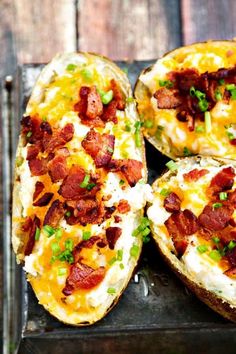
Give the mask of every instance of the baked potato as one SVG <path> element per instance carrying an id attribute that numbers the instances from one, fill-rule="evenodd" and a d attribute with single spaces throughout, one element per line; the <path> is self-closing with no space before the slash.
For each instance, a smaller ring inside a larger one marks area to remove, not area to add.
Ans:
<path id="1" fill-rule="evenodd" d="M 236 120 L 235 116 L 236 104 L 236 41 L 210 41 L 203 43 L 198 43 L 176 49 L 165 55 L 152 66 L 143 71 L 140 75 L 136 84 L 135 95 L 138 104 L 137 108 L 144 125 L 144 135 L 159 151 L 173 159 L 199 154 L 207 156 L 225 157 L 235 159 L 236 155 Z"/>
<path id="2" fill-rule="evenodd" d="M 41 305 L 60 321 L 72 325 L 86 325 L 94 323 L 103 317 L 117 301 L 127 285 L 138 260 L 142 246 L 142 238 L 147 236 L 149 229 L 147 219 L 143 217 L 143 209 L 146 203 L 146 199 L 151 192 L 150 186 L 146 184 L 147 174 L 141 126 L 137 113 L 129 82 L 126 74 L 108 59 L 95 54 L 81 52 L 57 55 L 42 71 L 36 83 L 21 122 L 21 131 L 16 156 L 15 179 L 13 193 L 12 228 L 12 243 L 18 262 L 23 262 L 27 277 Z"/>
<path id="3" fill-rule="evenodd" d="M 153 201 L 149 206 L 147 212 L 153 236 L 160 252 L 168 264 L 177 275 L 201 300 L 218 313 L 232 321 L 236 322 L 236 189 L 236 162 L 232 160 L 196 156 L 172 161 L 167 164 L 170 170 L 153 183 Z"/>

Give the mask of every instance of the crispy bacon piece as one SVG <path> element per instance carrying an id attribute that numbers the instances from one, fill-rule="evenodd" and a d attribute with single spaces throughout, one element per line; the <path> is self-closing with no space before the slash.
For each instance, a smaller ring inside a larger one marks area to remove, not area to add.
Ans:
<path id="1" fill-rule="evenodd" d="M 207 169 L 200 169 L 202 170 L 196 169 L 194 169 L 189 172 L 184 174 L 183 175 L 185 181 L 190 182 L 194 181 L 194 182 L 198 180 L 209 172 Z"/>
<path id="2" fill-rule="evenodd" d="M 110 207 L 105 207 L 105 213 L 104 218 L 107 219 L 111 218 L 112 214 L 115 212 L 116 208 L 117 207 L 114 206 Z"/>
<path id="3" fill-rule="evenodd" d="M 136 160 L 130 159 L 118 159 L 116 160 L 111 160 L 107 167 L 108 170 L 114 172 L 121 172 L 124 176 L 128 182 L 131 187 L 135 186 L 138 181 L 142 178 L 142 170 L 143 166 L 142 162 Z"/>
<path id="4" fill-rule="evenodd" d="M 35 190 L 33 196 L 33 200 L 34 202 L 43 190 L 44 189 L 44 185 L 41 181 L 37 181 L 35 184 Z"/>
<path id="5" fill-rule="evenodd" d="M 39 228 L 40 228 L 40 220 L 36 215 L 33 220 L 30 217 L 31 221 L 32 222 L 29 222 L 30 225 L 28 230 L 26 231 L 29 231 L 28 242 L 27 240 L 26 246 L 24 252 L 25 256 L 27 256 L 31 254 L 35 243 L 35 237 L 36 229 Z"/>
<path id="6" fill-rule="evenodd" d="M 106 272 L 104 267 L 99 267 L 98 269 L 94 269 L 82 263 L 78 262 L 71 266 L 69 276 L 67 277 L 66 284 L 63 290 L 62 291 L 65 296 L 71 295 L 74 289 L 91 289 L 101 283 L 105 276 L 105 272 Z"/>
<path id="7" fill-rule="evenodd" d="M 51 153 L 56 149 L 60 147 L 62 147 L 73 138 L 74 132 L 74 127 L 72 123 L 67 123 L 62 129 L 58 129 L 54 131 L 52 135 L 45 133 L 43 137 L 43 145 L 44 149 L 47 153 Z"/>
<path id="8" fill-rule="evenodd" d="M 116 103 L 116 106 L 118 110 L 124 110 L 125 108 L 125 100 L 119 87 L 117 83 L 113 78 L 110 82 L 112 91 L 113 91 L 113 98 Z"/>
<path id="9" fill-rule="evenodd" d="M 48 192 L 46 193 L 36 201 L 32 204 L 34 205 L 32 206 L 41 207 L 48 205 L 51 200 L 53 196 L 53 193 Z"/>
<path id="10" fill-rule="evenodd" d="M 226 258 L 230 263 L 233 266 L 231 267 L 236 267 L 236 247 L 232 248 L 234 249 L 228 251 L 226 254 Z"/>
<path id="11" fill-rule="evenodd" d="M 122 214 L 124 214 L 130 211 L 131 209 L 131 208 L 127 200 L 123 199 L 121 199 L 118 204 L 117 207 L 118 212 Z"/>
<path id="12" fill-rule="evenodd" d="M 224 274 L 233 279 L 236 279 L 236 267 L 233 267 L 224 272 Z"/>
<path id="13" fill-rule="evenodd" d="M 118 227 L 108 227 L 106 230 L 106 236 L 109 247 L 109 248 L 113 250 L 118 239 L 121 235 L 122 233 L 122 229 Z"/>
<path id="14" fill-rule="evenodd" d="M 111 160 L 114 149 L 115 142 L 115 138 L 114 135 L 104 134 L 102 135 L 98 133 L 93 129 L 91 129 L 87 134 L 85 138 L 81 143 L 82 146 L 85 150 L 93 159 L 97 168 L 106 166 L 109 162 Z"/>
<path id="15" fill-rule="evenodd" d="M 219 172 L 215 175 L 211 181 L 210 185 L 208 189 L 210 196 L 214 196 L 217 192 L 218 193 L 222 191 L 229 190 L 232 188 L 234 182 L 235 172 L 233 168 L 231 167 L 228 167 L 224 168 Z"/>
<path id="16" fill-rule="evenodd" d="M 43 175 L 47 173 L 47 159 L 41 158 L 43 159 L 36 158 L 34 158 L 28 161 L 28 162 L 32 177 L 33 176 L 38 176 Z"/>
<path id="17" fill-rule="evenodd" d="M 118 223 L 122 221 L 122 219 L 119 215 L 115 215 L 114 218 L 115 222 Z"/>
<path id="18" fill-rule="evenodd" d="M 40 128 L 41 120 L 40 118 L 36 116 L 34 117 L 26 116 L 28 117 L 23 117 L 21 121 L 22 129 L 22 135 L 23 133 L 26 137 L 27 141 L 28 142 L 32 144 L 36 143 L 40 140 L 41 140 L 43 136 L 43 132 Z"/>
<path id="19" fill-rule="evenodd" d="M 190 210 L 186 209 L 183 211 L 179 211 L 175 213 L 174 213 L 165 221 L 165 225 L 172 239 L 179 257 L 181 257 L 184 253 L 186 249 L 188 244 L 188 240 L 186 236 L 194 234 L 198 229 L 199 228 L 197 220 L 197 218 Z"/>
<path id="20" fill-rule="evenodd" d="M 173 192 L 171 192 L 164 200 L 164 208 L 169 212 L 176 212 L 180 210 L 181 202 L 180 198 Z"/>
<path id="21" fill-rule="evenodd" d="M 97 242 L 101 240 L 100 236 L 93 236 L 88 239 L 89 240 L 84 240 L 78 243 L 75 247 L 73 251 L 74 261 L 75 263 L 79 261 L 81 257 L 80 258 L 80 253 L 83 248 L 92 248 Z"/>
<path id="22" fill-rule="evenodd" d="M 27 155 L 26 159 L 29 160 L 35 159 L 38 155 L 40 151 L 40 149 L 38 145 L 33 144 L 33 145 L 28 146 L 27 149 Z"/>
<path id="23" fill-rule="evenodd" d="M 44 220 L 43 225 L 49 225 L 55 228 L 56 227 L 57 227 L 59 222 L 63 216 L 64 214 L 64 212 L 63 203 L 56 199 L 51 205 L 48 210 L 45 216 Z"/>
<path id="24" fill-rule="evenodd" d="M 90 89 L 90 92 L 88 93 L 87 100 L 87 105 L 86 116 L 90 119 L 94 119 L 98 116 L 102 116 L 101 115 L 103 111 L 103 106 L 100 95 L 99 94 L 97 91 L 96 86 L 92 86 Z"/>
<path id="25" fill-rule="evenodd" d="M 110 121 L 115 122 L 113 123 L 117 124 L 118 120 L 116 116 L 117 101 L 112 100 L 108 105 L 104 106 L 103 111 L 102 117 L 101 117 L 103 121 L 107 122 Z"/>
<path id="26" fill-rule="evenodd" d="M 219 237 L 221 242 L 226 246 L 228 245 L 230 241 L 236 241 L 236 227 L 233 227 L 229 225 L 221 231 L 220 230 L 217 234 L 217 237 Z"/>
<path id="27" fill-rule="evenodd" d="M 99 202 L 96 198 L 90 198 L 86 199 L 81 199 L 75 202 L 74 207 L 74 208 L 70 206 L 72 204 L 67 202 L 67 204 L 69 208 L 68 209 L 71 213 L 71 215 L 67 217 L 66 215 L 66 220 L 68 224 L 72 225 L 80 223 L 80 224 L 85 226 L 87 224 L 98 224 L 102 223 L 104 216 L 104 208 L 103 203 Z"/>
<path id="28" fill-rule="evenodd" d="M 190 69 L 185 69 L 178 72 L 177 71 L 173 71 L 168 74 L 168 78 L 173 82 L 175 83 L 175 87 L 186 92 L 190 92 L 189 91 L 192 86 L 196 87 L 196 86 L 199 82 L 199 74 L 198 70 L 189 68 Z"/>
<path id="29" fill-rule="evenodd" d="M 60 180 L 65 178 L 68 174 L 68 169 L 66 163 L 66 159 L 69 155 L 69 152 L 67 148 L 61 148 L 56 151 L 56 155 L 48 164 L 48 172 L 50 176 L 53 183 L 56 182 L 60 181 Z"/>
<path id="30" fill-rule="evenodd" d="M 206 205 L 208 206 L 205 206 L 201 214 L 199 215 L 198 220 L 199 224 L 204 228 L 211 231 L 219 231 L 224 229 L 227 225 L 232 216 L 234 210 L 232 206 L 222 205 L 221 207 L 215 208 L 210 205 Z"/>
<path id="31" fill-rule="evenodd" d="M 25 232 L 30 230 L 32 226 L 32 221 L 31 217 L 27 217 L 21 227 L 22 231 L 23 231 Z"/>
<path id="32" fill-rule="evenodd" d="M 40 129 L 50 135 L 51 135 L 53 134 L 52 129 L 49 123 L 46 121 L 47 122 L 42 122 L 40 125 Z"/>
<path id="33" fill-rule="evenodd" d="M 160 109 L 172 109 L 176 108 L 180 106 L 182 102 L 182 100 L 178 95 L 177 97 L 178 91 L 176 90 L 170 90 L 164 87 L 159 89 L 154 93 L 154 96 L 157 100 L 157 107 Z"/>

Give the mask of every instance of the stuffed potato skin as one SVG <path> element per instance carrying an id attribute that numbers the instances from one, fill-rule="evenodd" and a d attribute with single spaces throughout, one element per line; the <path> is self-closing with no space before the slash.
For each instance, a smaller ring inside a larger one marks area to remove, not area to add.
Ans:
<path id="1" fill-rule="evenodd" d="M 236 169 L 236 162 L 231 160 L 197 156 L 183 159 L 178 159 L 176 163 L 176 169 L 165 173 L 153 184 L 154 197 L 146 212 L 150 220 L 152 233 L 160 254 L 168 265 L 190 290 L 194 292 L 198 298 L 218 313 L 234 322 L 236 321 L 236 307 L 235 296 L 236 282 L 233 274 L 234 244 L 235 246 L 232 222 L 235 216 L 235 204 L 231 205 L 232 199 L 231 194 L 235 191 L 234 173 Z M 230 184 L 227 190 L 222 177 L 225 171 L 230 174 L 233 170 L 233 178 L 229 175 Z M 176 202 L 177 198 L 173 199 L 172 192 L 179 197 L 180 202 L 179 207 Z M 205 224 L 202 214 L 210 216 Z M 215 184 L 220 180 L 222 184 L 222 189 Z M 214 187 L 217 194 L 210 195 Z M 220 219 L 225 213 L 229 212 L 226 218 Z M 224 199 L 218 201 L 218 194 Z M 221 219 L 222 224 L 214 224 Z M 184 226 L 180 224 L 180 220 L 184 220 Z M 171 223 L 174 219 L 176 227 Z"/>
<path id="2" fill-rule="evenodd" d="M 23 262 L 27 277 L 40 303 L 54 316 L 64 323 L 78 326 L 91 324 L 99 320 L 112 308 L 127 285 L 140 254 L 142 245 L 142 236 L 133 237 L 132 233 L 141 224 L 147 195 L 151 193 L 146 183 L 147 175 L 144 148 L 138 117 L 129 82 L 125 74 L 113 63 L 108 59 L 92 53 L 69 53 L 58 55 L 43 69 L 34 88 L 22 120 L 22 128 L 16 155 L 15 179 L 13 192 L 12 239 L 13 248 L 19 262 Z M 129 227 L 125 228 L 128 220 Z"/>
<path id="3" fill-rule="evenodd" d="M 199 154 L 209 156 L 235 158 L 234 133 L 234 127 L 235 121 L 234 117 L 235 105 L 234 95 L 231 90 L 235 88 L 229 84 L 234 83 L 236 58 L 236 41 L 209 41 L 178 48 L 166 54 L 153 65 L 142 72 L 137 80 L 134 94 L 138 104 L 138 111 L 144 123 L 144 135 L 159 151 L 173 159 Z M 210 116 L 205 119 L 205 112 L 209 112 Z M 231 74 L 226 74 L 227 69 Z M 223 75 L 222 69 L 226 69 Z M 210 122 L 204 122 L 210 118 Z"/>

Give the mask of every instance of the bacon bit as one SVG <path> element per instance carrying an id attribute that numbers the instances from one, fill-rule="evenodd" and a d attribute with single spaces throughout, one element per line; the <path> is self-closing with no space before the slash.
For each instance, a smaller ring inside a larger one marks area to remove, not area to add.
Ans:
<path id="1" fill-rule="evenodd" d="M 231 241 L 236 241 L 236 227 L 228 226 L 227 227 L 217 233 L 217 237 L 219 237 L 221 242 L 225 245 L 229 245 L 227 244 Z"/>
<path id="2" fill-rule="evenodd" d="M 52 135 L 53 131 L 52 133 L 52 129 L 49 123 L 47 122 L 42 122 L 40 125 L 40 129 L 50 135 Z"/>
<path id="3" fill-rule="evenodd" d="M 188 244 L 188 240 L 186 236 L 194 234 L 198 229 L 199 227 L 197 222 L 197 218 L 190 210 L 186 209 L 183 211 L 179 211 L 175 213 L 174 213 L 165 221 L 165 225 L 168 231 L 170 236 L 172 237 L 174 245 L 176 249 L 178 256 L 181 257 L 184 253 L 186 249 Z"/>
<path id="4" fill-rule="evenodd" d="M 74 264 L 73 264 L 70 269 L 70 273 L 66 281 L 66 285 L 62 291 L 65 296 L 71 295 L 74 289 L 91 289 L 101 283 L 105 276 L 105 272 L 106 272 L 104 267 L 99 267 L 99 268 L 95 270 L 92 268 L 82 263 L 78 262 Z"/>
<path id="5" fill-rule="evenodd" d="M 200 80 L 199 78 L 199 74 L 198 70 L 189 68 L 191 69 L 185 69 L 178 72 L 177 71 L 173 71 L 168 74 L 168 78 L 173 82 L 175 83 L 175 87 L 176 87 L 180 90 L 182 90 L 186 92 L 190 92 L 189 91 L 192 86 L 196 86 L 196 84 L 198 84 Z"/>
<path id="6" fill-rule="evenodd" d="M 35 190 L 33 196 L 33 201 L 37 199 L 37 198 L 43 190 L 44 189 L 44 185 L 41 181 L 37 181 L 35 184 Z"/>
<path id="7" fill-rule="evenodd" d="M 235 172 L 233 168 L 231 167 L 226 167 L 228 168 L 224 168 L 219 172 L 215 175 L 211 181 L 208 191 L 210 195 L 211 196 L 222 191 L 228 190 L 232 188 L 234 182 Z"/>
<path id="8" fill-rule="evenodd" d="M 235 146 L 236 144 L 236 139 L 231 139 L 230 142 L 231 145 Z"/>
<path id="9" fill-rule="evenodd" d="M 56 227 L 58 226 L 59 222 L 63 216 L 64 214 L 64 212 L 63 203 L 56 199 L 51 205 L 46 214 L 44 220 L 43 225 L 49 225 L 55 228 Z"/>
<path id="10" fill-rule="evenodd" d="M 82 225 L 91 224 L 98 224 L 102 223 L 104 216 L 104 207 L 102 203 L 98 203 L 100 202 L 94 198 L 89 198 L 91 199 L 82 199 L 76 202 L 76 208 L 74 209 L 69 207 L 69 211 L 73 211 L 69 217 L 66 217 L 66 220 L 69 225 L 73 225 L 79 223 Z"/>
<path id="11" fill-rule="evenodd" d="M 85 138 L 82 142 L 81 144 L 82 146 L 85 150 L 93 159 L 97 168 L 105 166 L 110 162 L 113 152 L 115 143 L 115 139 L 114 135 L 103 134 L 103 135 L 96 133 L 94 129 L 90 129 Z"/>
<path id="12" fill-rule="evenodd" d="M 81 259 L 80 254 L 83 248 L 87 248 L 91 249 L 99 240 L 101 240 L 100 236 L 93 236 L 86 240 L 80 241 L 75 247 L 73 251 L 74 261 L 75 263 L 79 261 Z"/>
<path id="13" fill-rule="evenodd" d="M 60 181 L 60 180 L 65 178 L 68 174 L 68 169 L 66 163 L 66 158 L 67 157 L 58 155 L 59 156 L 55 156 L 48 164 L 48 172 L 50 176 L 53 183 Z"/>
<path id="14" fill-rule="evenodd" d="M 43 175 L 47 173 L 47 159 L 43 159 L 35 158 L 28 161 L 28 162 L 32 177 L 33 176 L 38 176 Z"/>
<path id="15" fill-rule="evenodd" d="M 180 106 L 182 102 L 182 100 L 181 98 L 177 96 L 178 92 L 177 90 L 170 90 L 164 87 L 162 87 L 154 93 L 154 98 L 158 99 L 157 100 L 157 107 L 160 109 L 172 109 L 176 108 Z"/>
<path id="16" fill-rule="evenodd" d="M 108 219 L 111 218 L 112 214 L 115 212 L 116 208 L 117 207 L 114 206 L 110 207 L 105 207 L 105 212 L 104 219 Z"/>
<path id="17" fill-rule="evenodd" d="M 110 82 L 112 91 L 113 91 L 113 98 L 116 103 L 116 106 L 118 110 L 124 110 L 125 108 L 125 101 L 120 89 L 117 83 L 113 78 Z"/>
<path id="18" fill-rule="evenodd" d="M 207 169 L 200 169 L 202 170 L 196 169 L 191 170 L 190 172 L 183 174 L 184 180 L 188 182 L 196 181 L 198 180 L 209 172 Z"/>
<path id="19" fill-rule="evenodd" d="M 94 119 L 98 116 L 102 116 L 101 115 L 103 111 L 103 106 L 100 95 L 99 94 L 97 91 L 96 86 L 92 86 L 90 89 L 90 92 L 88 93 L 87 100 L 87 105 L 86 116 L 90 119 Z"/>
<path id="20" fill-rule="evenodd" d="M 206 205 L 208 206 L 205 206 L 201 214 L 199 215 L 198 220 L 199 223 L 202 227 L 211 231 L 219 231 L 224 229 L 227 225 L 232 216 L 234 210 L 233 207 L 224 205 L 218 208 L 214 208 L 210 205 Z"/>
<path id="21" fill-rule="evenodd" d="M 45 133 L 43 137 L 43 145 L 45 152 L 50 153 L 54 151 L 55 149 L 63 146 L 73 138 L 74 132 L 74 127 L 72 123 L 67 123 L 62 129 L 58 129 L 53 132 L 53 136 Z"/>
<path id="22" fill-rule="evenodd" d="M 103 121 L 107 122 L 110 121 L 114 122 L 114 124 L 117 124 L 118 122 L 118 118 L 117 120 L 116 114 L 117 102 L 113 100 L 108 105 L 104 106 L 103 111 L 102 117 L 101 117 Z"/>
<path id="23" fill-rule="evenodd" d="M 43 136 L 43 132 L 40 128 L 41 120 L 39 117 L 32 117 L 28 116 L 23 118 L 21 122 L 22 126 L 22 134 L 23 134 L 27 135 L 30 131 L 31 134 L 30 137 L 27 137 L 27 142 L 31 143 L 32 144 L 36 143 L 41 140 Z"/>
<path id="24" fill-rule="evenodd" d="M 29 231 L 32 227 L 32 221 L 31 217 L 27 217 L 25 221 L 24 222 L 21 227 L 22 231 L 27 232 L 25 231 Z"/>
<path id="25" fill-rule="evenodd" d="M 33 220 L 30 221 L 33 221 L 29 223 L 31 224 L 29 231 L 29 235 L 24 252 L 25 256 L 27 256 L 31 254 L 35 243 L 35 237 L 36 229 L 39 228 L 40 228 L 40 220 L 36 215 Z"/>
<path id="26" fill-rule="evenodd" d="M 233 266 L 231 267 L 236 267 L 236 247 L 233 248 L 233 249 L 227 252 L 225 258 L 226 256 L 226 258 L 230 263 Z"/>
<path id="27" fill-rule="evenodd" d="M 38 145 L 31 145 L 27 147 L 27 155 L 26 160 L 31 160 L 36 158 L 40 151 L 40 149 Z"/>
<path id="28" fill-rule="evenodd" d="M 106 230 L 106 236 L 109 247 L 109 248 L 113 250 L 118 239 L 121 235 L 122 233 L 122 229 L 118 227 L 108 227 Z"/>
<path id="29" fill-rule="evenodd" d="M 121 199 L 118 204 L 117 209 L 119 213 L 124 214 L 125 214 L 131 210 L 131 208 L 127 200 L 123 199 Z"/>
<path id="30" fill-rule="evenodd" d="M 53 196 L 53 193 L 48 192 L 44 194 L 44 195 L 32 204 L 34 205 L 32 206 L 41 207 L 48 205 L 51 200 Z"/>
<path id="31" fill-rule="evenodd" d="M 136 160 L 130 159 L 118 159 L 116 160 L 111 160 L 107 167 L 108 170 L 114 172 L 122 172 L 122 173 L 128 182 L 131 187 L 135 186 L 138 181 L 142 178 L 142 169 L 143 165 L 142 162 Z"/>
<path id="32" fill-rule="evenodd" d="M 231 268 L 224 272 L 224 274 L 233 279 L 236 279 L 236 267 L 232 267 L 234 268 Z"/>
<path id="33" fill-rule="evenodd" d="M 119 215 L 115 215 L 114 217 L 114 221 L 117 223 L 119 223 L 123 220 L 122 219 Z"/>
<path id="34" fill-rule="evenodd" d="M 181 202 L 180 198 L 173 192 L 171 192 L 164 200 L 164 208 L 169 212 L 175 212 L 180 210 Z"/>

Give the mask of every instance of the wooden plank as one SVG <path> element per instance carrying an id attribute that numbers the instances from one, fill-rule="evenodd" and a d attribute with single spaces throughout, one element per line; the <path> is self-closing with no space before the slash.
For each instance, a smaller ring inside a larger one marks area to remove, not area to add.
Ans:
<path id="1" fill-rule="evenodd" d="M 186 45 L 198 41 L 202 41 L 210 39 L 232 39 L 236 34 L 236 23 L 234 15 L 236 11 L 236 0 L 207 0 L 209 1 L 201 0 L 182 0 L 182 22 L 183 40 Z"/>
<path id="2" fill-rule="evenodd" d="M 78 46 L 80 50 L 97 52 L 101 54 L 106 55 L 113 59 L 119 60 L 126 59 L 132 60 L 133 59 L 142 60 L 155 58 L 161 55 L 165 52 L 181 44 L 181 29 L 179 0 L 115 0 L 117 1 L 105 0 L 101 1 L 97 0 L 81 0 L 78 4 L 78 18 L 79 42 Z"/>
<path id="3" fill-rule="evenodd" d="M 37 0 L 33 1 L 29 0 L 13 0 L 15 11 L 14 17 L 15 21 L 14 32 L 16 44 L 18 63 L 43 62 L 48 62 L 57 52 L 66 51 L 72 51 L 76 50 L 76 8 L 74 0 Z"/>

